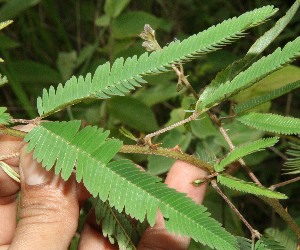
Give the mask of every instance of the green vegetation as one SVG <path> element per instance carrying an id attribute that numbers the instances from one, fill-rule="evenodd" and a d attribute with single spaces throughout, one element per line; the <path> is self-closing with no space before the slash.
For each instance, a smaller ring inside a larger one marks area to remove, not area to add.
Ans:
<path id="1" fill-rule="evenodd" d="M 231 1 L 211 1 L 200 5 L 195 1 L 138 1 L 123 0 L 117 1 L 73 1 L 75 5 L 66 7 L 62 1 L 11 1 L 4 2 L 0 8 L 1 17 L 0 52 L 4 61 L 1 65 L 0 133 L 22 137 L 29 144 L 28 151 L 34 151 L 34 156 L 48 171 L 52 168 L 66 181 L 76 169 L 76 180 L 83 183 L 92 196 L 89 203 L 95 210 L 98 221 L 102 221 L 103 235 L 123 249 L 135 249 L 143 228 L 131 224 L 131 218 L 153 226 L 158 208 L 162 212 L 168 231 L 192 237 L 191 249 L 294 249 L 300 234 L 299 220 L 300 210 L 297 204 L 300 149 L 299 87 L 300 73 L 299 63 L 300 49 L 300 15 L 296 15 L 300 1 L 269 4 L 262 1 Z M 193 164 L 209 173 L 208 179 L 195 179 L 194 186 L 208 181 L 212 184 L 203 205 L 197 205 L 189 198 L 161 183 L 175 159 L 179 159 Z M 20 123 L 32 123 L 37 126 L 28 133 L 14 131 L 11 126 Z M 12 178 L 18 179 L 7 164 L 0 165 Z M 143 166 L 146 171 L 140 171 L 135 164 Z M 51 121 L 40 123 L 45 118 Z M 225 189 L 219 189 L 219 182 Z M 278 216 L 271 216 L 273 210 Z M 248 241 L 252 236 L 256 241 Z"/>

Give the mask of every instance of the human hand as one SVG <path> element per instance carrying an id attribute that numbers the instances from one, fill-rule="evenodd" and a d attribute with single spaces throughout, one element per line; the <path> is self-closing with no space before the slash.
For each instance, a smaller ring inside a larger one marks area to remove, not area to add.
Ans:
<path id="1" fill-rule="evenodd" d="M 76 183 L 74 176 L 65 182 L 58 176 L 56 176 L 52 170 L 48 172 L 44 169 L 34 160 L 32 160 L 32 155 L 25 152 L 25 143 L 16 138 L 5 136 L 0 136 L 0 155 L 5 155 L 16 152 L 20 152 L 20 159 L 14 158 L 5 161 L 10 165 L 13 166 L 16 171 L 20 171 L 21 181 L 21 186 L 5 174 L 0 167 L 0 250 L 13 249 L 53 249 L 57 250 L 64 249 L 68 249 L 71 240 L 76 231 L 77 227 L 80 206 L 89 195 L 81 184 Z M 187 193 L 196 203 L 202 203 L 206 188 L 205 184 L 199 187 L 195 187 L 190 183 L 196 178 L 202 177 L 207 174 L 202 170 L 184 162 L 176 161 L 169 172 L 165 182 L 170 187 L 174 188 L 179 191 Z M 168 233 L 165 228 L 163 219 L 160 213 L 158 213 L 155 226 L 146 230 L 139 244 L 138 249 L 187 249 L 189 244 L 189 238 Z M 83 250 L 87 249 L 91 250 L 96 249 L 117 249 L 117 246 L 111 245 L 107 239 L 96 229 L 95 224 L 88 218 L 80 238 L 79 249 Z M 17 195 L 20 189 L 22 194 L 19 213 L 20 219 L 18 225 L 16 221 L 18 204 Z M 22 129 L 29 131 L 26 127 Z"/>

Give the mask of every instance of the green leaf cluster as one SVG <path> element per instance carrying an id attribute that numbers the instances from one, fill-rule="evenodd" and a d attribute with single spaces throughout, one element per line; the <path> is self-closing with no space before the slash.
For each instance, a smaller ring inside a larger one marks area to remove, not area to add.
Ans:
<path id="1" fill-rule="evenodd" d="M 243 157 L 254 152 L 256 152 L 264 149 L 264 148 L 273 146 L 274 144 L 278 142 L 278 138 L 276 137 L 272 137 L 274 138 L 268 138 L 262 139 L 252 142 L 246 144 L 238 147 L 236 148 L 231 152 L 223 159 L 218 163 L 214 165 L 215 171 L 220 172 L 224 170 L 226 166 L 227 166 L 231 163 L 238 160 Z"/>
<path id="2" fill-rule="evenodd" d="M 5 107 L 0 107 L 0 124 L 5 125 L 9 125 L 7 124 L 11 123 L 11 122 L 12 116 L 11 118 L 10 114 L 6 113 L 7 108 Z"/>
<path id="3" fill-rule="evenodd" d="M 236 190 L 242 192 L 253 194 L 259 196 L 265 196 L 270 198 L 281 199 L 287 199 L 287 196 L 281 193 L 277 192 L 271 190 L 257 185 L 257 184 L 250 182 L 246 182 L 240 179 L 224 174 L 219 174 L 217 177 L 217 181 L 223 185 L 231 189 Z"/>
<path id="4" fill-rule="evenodd" d="M 157 210 L 160 209 L 165 221 L 165 225 L 170 232 L 191 236 L 195 240 L 214 248 L 219 249 L 235 249 L 236 244 L 235 238 L 223 229 L 220 224 L 210 217 L 205 207 L 195 204 L 192 200 L 161 183 L 159 178 L 150 175 L 138 169 L 134 164 L 127 160 L 121 160 L 108 163 L 120 148 L 121 142 L 115 139 L 107 139 L 108 133 L 95 127 L 88 126 L 79 131 L 80 122 L 76 121 L 70 122 L 51 122 L 43 123 L 28 133 L 25 139 L 29 144 L 27 148 L 28 152 L 34 149 L 33 157 L 44 166 L 47 170 L 51 169 L 56 162 L 54 167 L 56 175 L 61 172 L 62 179 L 67 180 L 75 168 L 76 172 L 76 179 L 78 182 L 82 181 L 87 189 L 94 197 L 99 196 L 102 201 L 108 201 L 110 205 L 120 212 L 124 209 L 125 212 L 138 220 L 143 221 L 146 217 L 152 227 L 156 219 Z"/>
<path id="5" fill-rule="evenodd" d="M 123 95 L 136 88 L 141 86 L 140 83 L 146 83 L 142 76 L 150 74 L 156 74 L 170 70 L 171 66 L 177 63 L 188 61 L 197 56 L 217 50 L 223 46 L 232 42 L 242 36 L 244 31 L 263 22 L 277 11 L 273 6 L 266 6 L 246 13 L 240 16 L 225 21 L 204 31 L 190 37 L 181 42 L 177 40 L 172 42 L 161 50 L 148 54 L 147 52 L 143 54 L 138 58 L 137 56 L 130 57 L 125 60 L 122 57 L 117 59 L 112 66 L 108 62 L 98 67 L 94 75 L 88 74 L 85 77 L 81 76 L 77 78 L 74 76 L 63 85 L 59 84 L 56 90 L 52 85 L 49 90 L 44 89 L 42 97 L 37 98 L 37 105 L 40 116 L 44 117 L 69 105 L 72 105 L 86 99 L 95 98 L 106 99 L 113 95 Z"/>
<path id="6" fill-rule="evenodd" d="M 226 231 L 210 214 L 204 206 L 196 204 L 184 194 L 177 192 L 163 184 L 160 179 L 138 169 L 135 164 L 116 155 L 120 150 L 123 144 L 120 140 L 108 137 L 110 132 L 95 126 L 87 126 L 81 129 L 81 122 L 77 120 L 67 122 L 43 122 L 28 133 L 25 139 L 28 144 L 27 151 L 33 151 L 33 156 L 48 170 L 54 168 L 54 172 L 66 180 L 74 173 L 78 182 L 82 182 L 95 199 L 95 210 L 97 218 L 101 223 L 103 233 L 113 244 L 116 240 L 121 249 L 134 249 L 139 237 L 137 230 L 127 215 L 140 221 L 146 220 L 153 227 L 158 211 L 162 214 L 167 230 L 173 233 L 188 236 L 196 241 L 215 249 L 242 249 L 251 249 L 251 244 L 247 240 L 235 237 Z M 182 94 L 164 93 L 174 91 L 175 85 L 165 87 L 161 84 L 150 86 L 148 94 L 135 93 L 136 99 L 125 95 L 148 82 L 147 76 L 164 73 L 181 64 L 222 48 L 245 35 L 245 31 L 264 22 L 278 10 L 272 6 L 266 6 L 227 20 L 181 41 L 175 40 L 160 50 L 126 58 L 120 56 L 114 62 L 98 63 L 93 74 L 82 70 L 79 77 L 73 76 L 63 84 L 43 89 L 43 93 L 37 100 L 37 107 L 40 118 L 44 118 L 60 110 L 84 101 L 110 99 L 109 103 L 102 101 L 101 112 L 106 108 L 115 120 L 108 120 L 107 124 L 120 122 L 139 132 L 151 132 L 157 130 L 159 126 L 151 106 Z M 220 161 L 216 160 L 222 150 L 220 144 L 208 150 L 200 147 L 204 145 L 214 145 L 218 131 L 211 123 L 205 112 L 226 101 L 257 83 L 262 79 L 288 64 L 300 55 L 300 41 L 299 37 L 269 55 L 257 58 L 283 30 L 297 11 L 300 2 L 296 1 L 284 17 L 279 20 L 276 25 L 257 40 L 249 50 L 245 57 L 233 63 L 219 73 L 216 77 L 204 90 L 197 101 L 196 106 L 194 101 L 186 105 L 189 110 L 195 109 L 203 120 L 192 122 L 191 126 L 173 130 L 162 139 L 166 147 L 172 147 L 179 143 L 189 144 L 196 137 L 204 142 L 196 145 L 198 157 L 204 156 L 209 163 L 213 162 L 218 182 L 224 186 L 234 190 L 274 199 L 287 199 L 286 195 L 223 173 L 228 165 L 248 155 L 273 146 L 279 141 L 278 137 L 261 139 L 238 146 Z M 250 112 L 254 108 L 300 87 L 300 81 L 298 80 L 235 105 L 233 109 L 236 121 L 259 130 L 280 134 L 300 134 L 300 119 L 270 113 L 265 114 Z M 101 27 L 110 27 L 112 32 L 111 45 L 117 39 L 127 39 L 136 35 L 132 30 L 136 30 L 138 23 L 126 32 L 121 24 L 127 25 L 129 19 L 147 15 L 141 12 L 130 12 L 118 17 L 131 0 L 114 1 L 106 0 L 104 7 L 104 14 L 95 24 Z M 60 74 L 39 64 L 30 64 L 30 67 L 51 73 L 52 79 L 67 79 L 79 65 L 92 56 L 99 44 L 95 43 L 77 57 L 75 50 L 67 53 L 60 51 L 57 63 Z M 162 164 L 161 159 L 151 155 L 148 159 L 149 173 L 163 174 L 170 166 L 173 161 L 162 161 L 167 165 L 158 169 L 155 165 Z M 261 238 L 256 244 L 254 249 L 283 249 L 273 240 Z M 174 109 L 168 122 L 183 119 L 186 115 L 182 104 L 182 108 Z M 0 125 L 8 125 L 11 119 L 5 108 L 0 107 Z M 13 12 L 8 14 L 13 16 L 20 11 L 40 1 L 31 1 L 27 4 L 21 0 L 22 5 Z M 289 161 L 286 165 L 293 166 L 290 173 L 299 173 L 298 161 Z M 298 158 L 298 147 L 288 153 Z M 14 92 L 18 93 L 22 86 L 17 86 L 17 79 Z M 69 115 L 73 119 L 72 109 L 68 109 Z M 31 81 L 31 73 L 25 79 Z M 25 104 L 28 99 L 20 97 Z M 261 132 L 255 139 L 263 137 Z M 36 74 L 43 80 L 43 74 Z M 7 3 L 2 10 L 11 5 Z M 220 152 L 214 153 L 218 146 Z M 153 15 L 148 15 L 150 21 Z M 116 58 L 111 54 L 110 59 Z M 183 145 L 183 152 L 187 146 Z M 103 52 L 106 48 L 98 50 Z M 158 23 L 162 20 L 155 19 Z M 114 137 L 116 132 L 112 131 Z"/>

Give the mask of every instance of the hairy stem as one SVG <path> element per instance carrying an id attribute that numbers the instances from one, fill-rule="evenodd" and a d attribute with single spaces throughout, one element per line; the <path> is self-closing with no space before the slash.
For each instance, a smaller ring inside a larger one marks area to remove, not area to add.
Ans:
<path id="1" fill-rule="evenodd" d="M 21 138 L 25 138 L 25 137 L 27 133 L 19 130 L 8 128 L 4 126 L 0 126 L 0 136 L 1 134 L 3 135 L 7 135 Z"/>
<path id="2" fill-rule="evenodd" d="M 210 173 L 211 173 L 215 170 L 213 170 L 213 166 L 191 155 L 174 150 L 165 148 L 162 148 L 152 149 L 146 146 L 130 145 L 123 145 L 121 149 L 118 151 L 121 153 L 134 153 L 141 154 L 158 155 L 176 159 L 184 161 L 202 169 Z"/>
<path id="3" fill-rule="evenodd" d="M 192 115 L 185 119 L 169 126 L 165 128 L 159 130 L 149 134 L 144 137 L 145 141 L 147 141 L 151 138 L 155 136 L 159 135 L 173 129 L 186 123 L 194 120 L 201 114 L 197 112 L 194 112 Z"/>

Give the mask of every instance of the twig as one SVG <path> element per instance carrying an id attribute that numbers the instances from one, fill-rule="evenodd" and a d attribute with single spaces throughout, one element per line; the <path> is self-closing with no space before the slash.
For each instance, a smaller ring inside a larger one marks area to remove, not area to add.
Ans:
<path id="1" fill-rule="evenodd" d="M 260 237 L 260 235 L 258 231 L 252 228 L 252 227 L 248 222 L 238 210 L 234 205 L 227 197 L 218 186 L 216 182 L 216 180 L 211 180 L 212 187 L 214 188 L 225 201 L 229 206 L 237 215 L 249 230 L 251 232 L 252 238 L 252 239 L 257 238 L 259 239 Z"/>
<path id="2" fill-rule="evenodd" d="M 0 135 L 3 134 L 3 135 L 7 135 L 21 138 L 25 138 L 25 137 L 27 133 L 19 130 L 8 128 L 4 126 L 0 126 Z"/>
<path id="3" fill-rule="evenodd" d="M 38 117 L 30 120 L 26 119 L 11 119 L 12 122 L 15 123 L 30 124 L 39 125 L 40 121 L 41 121 L 41 117 Z"/>
<path id="4" fill-rule="evenodd" d="M 279 202 L 278 200 L 265 197 L 261 196 L 260 198 L 263 200 L 273 208 L 276 212 L 287 224 L 294 232 L 299 240 L 300 237 L 300 229 L 298 225 L 297 225 L 295 221 L 287 211 L 283 207 Z"/>
<path id="5" fill-rule="evenodd" d="M 285 161 L 289 158 L 288 157 L 282 153 L 277 149 L 274 147 L 269 147 L 270 150 L 274 152 L 274 153 L 280 157 Z"/>
<path id="6" fill-rule="evenodd" d="M 121 153 L 133 153 L 142 154 L 159 155 L 176 159 L 184 161 L 202 169 L 208 172 L 208 173 L 212 173 L 214 171 L 213 166 L 205 162 L 194 156 L 184 153 L 170 149 L 157 147 L 159 148 L 155 149 L 152 149 L 147 146 L 129 145 L 123 145 L 121 149 L 118 151 Z"/>
<path id="7" fill-rule="evenodd" d="M 226 130 L 222 125 L 220 121 L 214 114 L 209 111 L 207 112 L 211 119 L 218 127 L 220 132 L 223 136 L 230 148 L 230 150 L 234 150 L 235 148 L 235 147 Z M 263 186 L 254 174 L 247 166 L 243 159 L 239 159 L 238 161 L 245 170 L 252 180 L 257 184 L 261 186 Z"/>
<path id="8" fill-rule="evenodd" d="M 145 141 L 149 141 L 149 139 L 153 137 L 161 134 L 167 131 L 174 129 L 174 128 L 182 125 L 188 122 L 195 120 L 200 114 L 199 112 L 194 112 L 192 115 L 187 118 L 176 123 L 167 127 L 154 132 L 149 134 L 144 137 Z"/>
<path id="9" fill-rule="evenodd" d="M 178 65 L 180 66 L 180 70 L 174 65 L 172 65 L 172 69 L 174 70 L 177 75 L 179 79 L 179 81 L 183 82 L 185 85 L 191 92 L 197 101 L 199 99 L 199 95 L 197 93 L 191 85 L 187 79 L 187 76 L 184 75 L 184 70 L 182 64 Z"/>
<path id="10" fill-rule="evenodd" d="M 300 180 L 300 176 L 299 176 L 297 177 L 296 177 L 292 179 L 279 183 L 275 184 L 270 186 L 269 189 L 274 190 L 279 187 L 283 186 L 296 182 Z"/>

